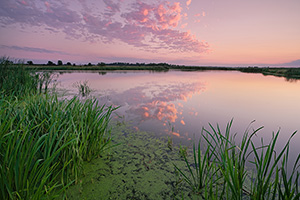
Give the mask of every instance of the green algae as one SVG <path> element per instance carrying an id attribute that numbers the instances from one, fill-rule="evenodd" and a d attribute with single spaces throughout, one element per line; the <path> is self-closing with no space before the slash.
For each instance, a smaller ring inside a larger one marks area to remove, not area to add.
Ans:
<path id="1" fill-rule="evenodd" d="M 173 164 L 183 169 L 187 168 L 183 159 L 180 155 L 178 147 L 174 147 L 172 152 L 168 147 L 167 141 L 154 137 L 154 134 L 132 130 L 125 125 L 114 126 L 112 134 L 114 136 L 113 143 L 119 145 L 113 148 L 104 156 L 84 164 L 84 174 L 77 185 L 73 185 L 66 191 L 66 199 L 84 199 L 88 200 L 97 199 L 183 199 L 198 199 L 200 197 L 193 193 L 187 184 L 182 181 Z"/>

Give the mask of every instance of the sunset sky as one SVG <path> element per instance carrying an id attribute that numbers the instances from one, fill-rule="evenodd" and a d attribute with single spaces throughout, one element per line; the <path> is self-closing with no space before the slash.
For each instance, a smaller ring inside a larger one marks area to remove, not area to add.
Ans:
<path id="1" fill-rule="evenodd" d="M 0 56 L 7 56 L 17 59 L 31 60 L 35 63 L 45 63 L 50 60 L 56 63 L 60 58 L 64 63 L 69 62 L 80 64 L 106 62 L 128 62 L 132 63 L 141 62 L 166 62 L 172 64 L 197 65 L 225 65 L 229 66 L 244 65 L 270 65 L 290 62 L 300 59 L 300 0 L 253 0 L 249 1 L 237 0 L 171 0 L 167 1 L 159 0 L 150 1 L 142 0 L 48 0 L 1 0 L 0 5 Z"/>

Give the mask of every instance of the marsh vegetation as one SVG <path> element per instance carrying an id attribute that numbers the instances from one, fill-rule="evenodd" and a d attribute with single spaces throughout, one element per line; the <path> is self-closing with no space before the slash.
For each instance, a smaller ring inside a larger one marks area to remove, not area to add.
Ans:
<path id="1" fill-rule="evenodd" d="M 78 178 L 82 172 L 82 165 L 84 161 L 88 161 L 102 154 L 105 149 L 108 148 L 111 140 L 109 136 L 108 125 L 111 115 L 115 108 L 101 105 L 95 100 L 87 100 L 83 102 L 76 98 L 69 100 L 60 100 L 54 95 L 41 94 L 40 82 L 46 79 L 40 79 L 41 75 L 37 75 L 26 70 L 21 64 L 18 66 L 11 66 L 7 59 L 3 59 L 0 66 L 1 73 L 0 82 L 1 88 L 0 111 L 0 193 L 1 199 L 52 199 L 56 197 L 66 189 L 69 185 L 78 181 Z"/>
<path id="2" fill-rule="evenodd" d="M 252 140 L 253 137 L 257 135 L 262 127 L 256 130 L 251 131 L 247 129 L 244 134 L 240 143 L 237 144 L 235 137 L 231 132 L 232 121 L 227 124 L 225 133 L 222 133 L 219 126 L 214 127 L 210 124 L 211 130 L 203 129 L 202 138 L 205 142 L 199 140 L 197 148 L 193 142 L 193 161 L 188 161 L 187 156 L 183 155 L 189 173 L 184 173 L 180 168 L 174 165 L 176 169 L 180 172 L 184 181 L 189 185 L 192 190 L 204 199 L 296 199 L 300 199 L 299 186 L 299 164 L 300 154 L 294 162 L 292 168 L 288 168 L 289 152 L 289 143 L 296 132 L 293 133 L 288 141 L 281 151 L 276 152 L 275 148 L 280 131 L 274 134 L 270 142 L 266 144 L 262 142 L 261 146 L 255 146 Z M 202 153 L 200 150 L 203 144 L 206 144 L 206 150 Z M 248 167 L 252 165 L 252 170 Z"/>
<path id="3" fill-rule="evenodd" d="M 279 152 L 275 147 L 278 142 L 279 132 L 275 133 L 269 142 L 258 145 L 252 140 L 254 136 L 259 136 L 260 128 L 255 130 L 247 129 L 239 143 L 231 131 L 232 121 L 228 124 L 224 133 L 217 127 L 210 125 L 210 129 L 203 129 L 201 139 L 195 144 L 195 138 L 191 148 L 175 144 L 172 137 L 168 137 L 165 141 L 148 137 L 149 133 L 135 132 L 131 129 L 125 129 L 118 130 L 120 125 L 109 126 L 112 115 L 116 108 L 99 104 L 95 99 L 82 99 L 75 97 L 68 100 L 60 99 L 54 94 L 49 95 L 49 84 L 56 78 L 48 72 L 38 72 L 30 70 L 21 63 L 13 64 L 6 58 L 2 58 L 0 65 L 0 178 L 0 199 L 43 199 L 66 198 L 88 198 L 94 192 L 90 189 L 98 190 L 99 198 L 120 198 L 155 199 L 159 198 L 170 199 L 299 199 L 299 154 L 292 164 L 289 160 L 290 150 L 290 142 L 296 133 L 292 134 L 290 138 Z M 90 88 L 87 82 L 78 82 L 76 86 L 80 95 L 85 98 L 90 92 Z M 104 152 L 109 148 L 112 152 L 108 157 Z M 295 73 L 288 70 L 281 73 Z M 117 183 L 115 189 L 112 179 Z M 120 145 L 111 149 L 114 145 L 122 143 Z M 98 174 L 94 174 L 95 169 Z"/>

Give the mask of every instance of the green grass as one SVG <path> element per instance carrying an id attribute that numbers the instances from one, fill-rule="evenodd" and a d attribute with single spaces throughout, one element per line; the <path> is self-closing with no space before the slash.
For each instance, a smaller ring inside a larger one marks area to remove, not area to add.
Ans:
<path id="1" fill-rule="evenodd" d="M 180 169 L 175 165 L 174 164 L 175 167 L 183 177 L 184 179 L 190 186 L 195 193 L 203 195 L 203 191 L 208 190 L 209 190 L 212 185 L 216 184 L 216 182 L 220 179 L 217 175 L 218 171 L 214 163 L 210 163 L 213 155 L 209 153 L 211 152 L 209 146 L 202 157 L 200 150 L 201 148 L 201 142 L 199 139 L 197 151 L 194 142 L 193 145 L 193 158 L 195 169 L 192 168 L 189 163 L 187 159 L 187 154 L 180 154 L 182 155 L 184 159 L 189 172 L 190 177 L 187 175 Z"/>
<path id="2" fill-rule="evenodd" d="M 34 70 L 29 70 L 24 66 L 22 62 L 14 64 L 10 61 L 8 57 L 2 57 L 0 60 L 0 92 L 5 96 L 14 96 L 20 98 L 24 96 L 33 95 L 40 93 L 48 93 L 48 87 L 55 77 L 55 74 L 48 72 L 40 72 L 38 73 Z"/>
<path id="3" fill-rule="evenodd" d="M 77 180 L 81 172 L 81 168 L 83 161 L 88 161 L 100 155 L 105 149 L 109 147 L 110 140 L 108 129 L 108 124 L 114 108 L 110 107 L 100 106 L 96 100 L 86 100 L 84 103 L 75 98 L 69 101 L 65 100 L 59 101 L 56 97 L 40 96 L 32 96 L 20 101 L 19 100 L 9 101 L 2 99 L 0 109 L 1 109 L 0 124 L 0 147 L 1 167 L 1 195 L 4 200 L 8 197 L 15 199 L 15 197 L 39 199 L 42 196 L 34 196 L 49 193 L 57 186 L 63 187 Z"/>
<path id="4" fill-rule="evenodd" d="M 82 81 L 74 83 L 74 85 L 73 86 L 78 89 L 79 95 L 83 97 L 86 97 L 91 93 L 92 89 L 91 91 L 90 87 L 88 83 L 88 81 L 86 81 L 80 82 Z"/>
<path id="5" fill-rule="evenodd" d="M 29 94 L 36 94 L 37 92 L 38 77 L 31 74 L 26 70 L 25 69 L 21 63 L 19 64 L 13 65 L 9 59 L 10 58 L 2 57 L 4 58 L 0 58 L 0 87 L 1 93 L 5 95 L 5 96 L 12 95 L 20 97 Z"/>
<path id="6" fill-rule="evenodd" d="M 111 138 L 108 126 L 112 113 L 116 108 L 101 105 L 95 100 L 87 99 L 83 102 L 76 97 L 70 100 L 59 100 L 55 95 L 49 96 L 50 95 L 39 94 L 39 77 L 24 70 L 21 65 L 17 67 L 13 66 L 7 60 L 2 62 L 0 66 L 1 70 L 0 81 L 2 85 L 0 95 L 0 199 L 53 199 L 57 197 L 71 184 L 78 181 L 78 177 L 82 172 L 82 162 L 89 161 L 103 153 L 110 145 Z M 14 80 L 13 84 L 7 83 L 7 80 Z M 41 84 L 44 85 L 43 79 Z"/>
<path id="7" fill-rule="evenodd" d="M 185 155 L 184 157 L 189 173 L 183 173 L 183 170 L 175 166 L 182 176 L 185 181 L 189 184 L 192 190 L 204 199 L 298 199 L 300 198 L 299 187 L 299 171 L 298 171 L 300 155 L 296 159 L 293 166 L 292 171 L 288 172 L 289 142 L 296 133 L 295 131 L 281 151 L 276 152 L 275 147 L 278 139 L 279 133 L 274 134 L 271 140 L 267 145 L 262 142 L 261 146 L 257 147 L 253 143 L 252 138 L 262 127 L 251 132 L 247 129 L 243 135 L 241 142 L 237 146 L 235 136 L 230 133 L 232 121 L 227 125 L 224 135 L 221 132 L 219 126 L 215 128 L 210 124 L 211 131 L 204 129 L 202 135 L 207 146 L 203 156 L 200 151 L 203 141 L 199 140 L 198 147 L 198 151 L 193 145 L 193 155 L 194 159 L 193 163 L 188 162 L 188 159 Z M 254 171 L 250 171 L 246 166 L 252 164 Z"/>

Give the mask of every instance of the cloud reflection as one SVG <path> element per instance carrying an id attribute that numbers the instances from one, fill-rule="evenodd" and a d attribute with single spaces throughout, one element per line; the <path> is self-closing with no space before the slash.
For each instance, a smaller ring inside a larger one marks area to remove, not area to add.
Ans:
<path id="1" fill-rule="evenodd" d="M 204 85 L 198 82 L 193 83 L 176 83 L 169 85 L 161 85 L 149 84 L 146 86 L 140 86 L 133 88 L 131 88 L 121 93 L 117 93 L 112 95 L 114 103 L 124 106 L 128 106 L 127 114 L 131 114 L 137 117 L 138 121 L 141 122 L 148 120 L 157 120 L 162 122 L 165 124 L 170 123 L 174 123 L 177 121 L 183 125 L 185 125 L 185 123 L 180 115 L 182 115 L 183 107 L 184 107 L 183 102 L 190 98 L 195 94 L 197 94 L 204 90 Z"/>

